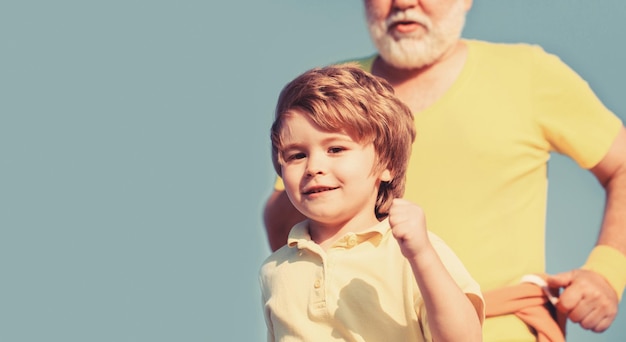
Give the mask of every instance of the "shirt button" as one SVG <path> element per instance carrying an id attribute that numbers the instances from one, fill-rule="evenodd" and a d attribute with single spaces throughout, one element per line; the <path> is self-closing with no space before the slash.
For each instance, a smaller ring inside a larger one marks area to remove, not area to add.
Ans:
<path id="1" fill-rule="evenodd" d="M 350 235 L 348 241 L 348 246 L 352 247 L 356 245 L 357 243 L 357 239 L 355 235 Z"/>
<path id="2" fill-rule="evenodd" d="M 314 284 L 314 288 L 316 288 L 316 289 L 321 287 L 321 282 L 318 278 L 318 280 L 315 280 Z"/>

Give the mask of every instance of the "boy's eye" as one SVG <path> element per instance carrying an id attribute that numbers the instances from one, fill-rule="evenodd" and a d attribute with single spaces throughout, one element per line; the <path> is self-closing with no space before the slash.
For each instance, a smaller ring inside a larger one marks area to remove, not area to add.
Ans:
<path id="1" fill-rule="evenodd" d="M 299 152 L 298 153 L 294 153 L 288 154 L 286 159 L 287 161 L 296 160 L 302 159 L 306 157 L 305 153 Z"/>
<path id="2" fill-rule="evenodd" d="M 332 154 L 340 153 L 341 152 L 345 150 L 345 148 L 341 147 L 332 147 L 328 149 L 328 152 Z"/>

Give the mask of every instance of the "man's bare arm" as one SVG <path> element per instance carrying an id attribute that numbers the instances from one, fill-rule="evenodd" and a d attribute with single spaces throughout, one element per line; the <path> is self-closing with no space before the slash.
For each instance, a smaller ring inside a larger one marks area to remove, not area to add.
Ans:
<path id="1" fill-rule="evenodd" d="M 585 328 L 598 332 L 602 332 L 608 328 L 615 318 L 623 284 L 620 280 L 612 284 L 608 278 L 621 278 L 623 274 L 617 275 L 621 270 L 601 267 L 607 274 L 603 275 L 593 271 L 599 271 L 586 264 L 582 269 L 574 270 L 549 277 L 548 281 L 551 286 L 564 287 L 557 306 L 561 311 L 566 312 L 569 319 Z M 619 260 L 622 265 L 626 251 L 626 129 L 622 128 L 606 156 L 594 167 L 590 170 L 606 190 L 606 203 L 604 217 L 597 243 L 605 252 L 608 248 L 614 260 L 608 264 L 613 264 Z"/>
<path id="2" fill-rule="evenodd" d="M 285 191 L 275 189 L 266 202 L 263 217 L 269 244 L 272 251 L 275 251 L 287 243 L 287 238 L 290 230 L 295 224 L 305 219 L 305 218 L 291 203 Z"/>

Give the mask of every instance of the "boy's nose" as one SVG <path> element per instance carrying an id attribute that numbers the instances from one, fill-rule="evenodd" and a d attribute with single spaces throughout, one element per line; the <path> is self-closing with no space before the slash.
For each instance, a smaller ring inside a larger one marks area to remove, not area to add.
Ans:
<path id="1" fill-rule="evenodd" d="M 310 156 L 307 163 L 306 175 L 310 177 L 316 175 L 320 174 L 324 174 L 326 171 L 326 164 L 324 158 L 319 156 Z"/>

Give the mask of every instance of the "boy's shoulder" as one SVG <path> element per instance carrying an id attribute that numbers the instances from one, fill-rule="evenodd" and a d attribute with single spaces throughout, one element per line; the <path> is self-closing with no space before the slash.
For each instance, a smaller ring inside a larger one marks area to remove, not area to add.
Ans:
<path id="1" fill-rule="evenodd" d="M 308 231 L 308 222 L 306 220 L 294 225 L 289 234 L 287 243 L 267 257 L 262 264 L 262 268 L 274 267 L 288 261 L 298 257 L 300 254 L 298 244 L 306 243 L 311 240 Z"/>

